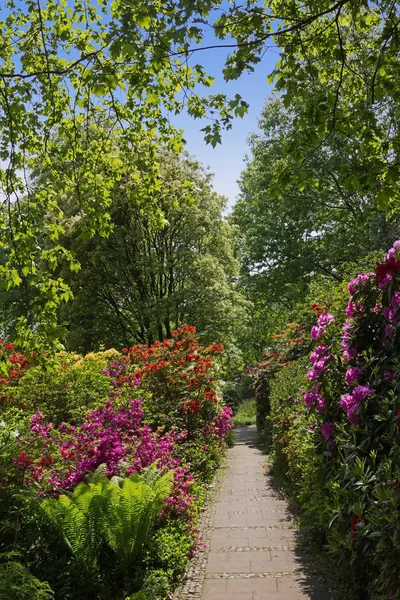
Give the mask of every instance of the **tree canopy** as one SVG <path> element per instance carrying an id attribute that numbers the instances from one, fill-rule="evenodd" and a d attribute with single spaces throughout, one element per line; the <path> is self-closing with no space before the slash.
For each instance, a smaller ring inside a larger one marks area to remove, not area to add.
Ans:
<path id="1" fill-rule="evenodd" d="M 96 235 L 89 239 L 81 237 L 83 215 L 61 203 L 65 213 L 69 213 L 68 220 L 64 227 L 67 233 L 63 242 L 73 253 L 82 266 L 81 270 L 71 274 L 67 269 L 59 273 L 74 292 L 74 300 L 68 303 L 62 311 L 62 318 L 68 322 L 67 346 L 73 350 L 88 351 L 102 344 L 119 347 L 140 343 L 151 343 L 171 336 L 171 330 L 183 323 L 190 323 L 198 327 L 202 339 L 209 344 L 211 340 L 228 342 L 236 337 L 235 327 L 246 321 L 245 303 L 234 285 L 239 266 L 232 253 L 234 231 L 222 214 L 226 200 L 213 191 L 211 176 L 195 161 L 183 153 L 180 157 L 161 148 L 157 157 L 162 184 L 156 198 L 157 205 L 163 213 L 165 221 L 163 227 L 150 218 L 131 194 L 129 180 L 123 179 L 113 191 L 110 210 L 112 230 L 107 238 Z"/>
<path id="2" fill-rule="evenodd" d="M 316 184 L 318 176 L 302 168 L 331 136 L 352 144 L 353 152 L 339 174 L 338 183 L 347 193 L 374 194 L 382 210 L 393 213 L 398 207 L 399 143 L 398 121 L 399 37 L 399 6 L 391 0 L 369 3 L 364 0 L 315 0 L 311 3 L 285 0 L 249 1 L 225 4 L 219 0 L 180 0 L 173 2 L 61 0 L 8 0 L 0 11 L 0 85 L 0 183 L 4 209 L 0 221 L 2 241 L 8 258 L 1 266 L 1 274 L 6 290 L 28 283 L 43 300 L 38 306 L 35 333 L 48 347 L 61 335 L 54 327 L 60 305 L 71 296 L 68 286 L 54 274 L 62 261 L 69 260 L 73 269 L 78 268 L 73 256 L 60 242 L 62 222 L 59 200 L 64 194 L 74 195 L 87 216 L 85 226 L 89 235 L 109 233 L 111 193 L 133 151 L 138 154 L 138 200 L 149 214 L 158 210 L 153 206 L 160 180 L 155 157 L 159 143 L 179 151 L 183 136 L 170 125 L 169 115 L 186 109 L 193 118 L 209 117 L 209 123 L 203 129 L 206 140 L 214 145 L 221 140 L 221 129 L 232 126 L 232 119 L 245 113 L 248 105 L 237 93 L 231 100 L 223 94 L 200 95 L 199 89 L 211 87 L 213 81 L 201 64 L 202 49 L 231 48 L 224 70 L 226 80 L 238 78 L 245 70 L 252 70 L 271 46 L 278 47 L 281 56 L 269 81 L 275 81 L 286 107 L 293 109 L 293 136 L 286 136 L 284 151 L 291 159 L 286 168 L 272 174 L 277 186 L 283 187 L 288 178 L 299 187 Z M 38 161 L 48 166 L 40 186 L 36 186 L 32 172 Z M 123 141 L 118 153 L 114 153 L 113 141 L 119 135 Z M 69 140 L 65 145 L 57 142 L 60 132 Z M 153 140 L 144 151 L 141 142 L 145 137 Z M 216 42 L 208 43 L 210 29 Z M 44 214 L 60 217 L 45 221 Z M 90 134 L 96 127 L 99 135 Z"/>

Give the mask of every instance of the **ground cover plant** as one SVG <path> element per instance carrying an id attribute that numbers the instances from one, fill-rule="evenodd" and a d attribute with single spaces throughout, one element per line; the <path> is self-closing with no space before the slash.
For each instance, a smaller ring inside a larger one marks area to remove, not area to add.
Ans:
<path id="1" fill-rule="evenodd" d="M 349 598 L 399 599 L 400 582 L 396 566 L 400 559 L 400 551 L 398 527 L 400 514 L 400 430 L 399 379 L 400 309 L 400 242 L 396 242 L 383 261 L 378 261 L 373 269 L 350 280 L 346 301 L 328 305 L 313 305 L 315 317 L 309 340 L 311 353 L 288 362 L 283 368 L 269 376 L 268 414 L 266 420 L 271 430 L 271 444 L 275 467 L 299 513 L 300 523 L 313 545 L 332 559 L 330 564 L 336 575 L 347 578 L 346 585 L 352 584 Z"/>
<path id="2" fill-rule="evenodd" d="M 200 346 L 194 327 L 184 326 L 172 333 L 171 338 L 154 344 L 127 348 L 121 352 L 110 350 L 83 356 L 64 353 L 46 363 L 45 357 L 29 357 L 15 352 L 11 343 L 1 343 L 2 361 L 0 443 L 1 500 L 0 519 L 2 529 L 0 586 L 21 582 L 21 593 L 26 588 L 34 598 L 115 598 L 165 599 L 182 574 L 199 541 L 196 523 L 206 487 L 223 456 L 226 435 L 231 427 L 231 409 L 223 405 L 218 385 L 218 358 L 224 350 L 220 344 Z"/>

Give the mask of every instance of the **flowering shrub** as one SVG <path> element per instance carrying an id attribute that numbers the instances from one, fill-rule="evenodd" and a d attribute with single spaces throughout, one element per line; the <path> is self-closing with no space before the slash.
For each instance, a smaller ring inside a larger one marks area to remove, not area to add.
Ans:
<path id="1" fill-rule="evenodd" d="M 222 405 L 217 380 L 218 367 L 214 359 L 224 350 L 218 343 L 206 347 L 199 345 L 194 328 L 186 326 L 173 333 L 171 339 L 148 346 L 137 346 L 121 353 L 113 350 L 82 356 L 63 352 L 47 365 L 45 358 L 37 362 L 18 355 L 10 344 L 0 347 L 0 357 L 4 357 L 4 377 L 0 389 L 4 418 L 0 423 L 0 520 L 4 533 L 1 546 L 8 551 L 17 541 L 27 554 L 33 553 L 34 575 L 49 581 L 62 598 L 100 597 L 93 591 L 97 583 L 85 581 L 65 563 L 64 549 L 57 546 L 54 537 L 35 508 L 45 499 L 70 494 L 101 465 L 107 477 L 128 477 L 134 473 L 145 474 L 152 463 L 162 472 L 170 471 L 173 476 L 173 492 L 165 501 L 155 534 L 162 556 L 140 557 L 140 570 L 133 574 L 132 589 L 139 589 L 144 580 L 153 581 L 151 568 L 158 572 L 157 576 L 168 588 L 181 572 L 197 541 L 196 521 L 204 491 L 203 483 L 210 480 L 222 457 L 226 434 L 231 427 L 231 409 Z M 174 557 L 164 549 L 167 537 L 174 539 L 174 545 L 186 549 L 176 565 L 167 563 Z M 57 556 L 58 566 L 50 573 L 48 556 Z M 111 566 L 103 580 L 117 577 Z M 101 590 L 101 597 L 107 598 L 110 590 Z M 16 365 L 17 375 L 10 372 L 11 365 Z M 161 533 L 167 523 L 168 536 Z M 59 572 L 66 574 L 60 583 Z M 90 597 L 89 586 L 94 586 Z"/>
<path id="2" fill-rule="evenodd" d="M 130 385 L 136 381 L 140 381 L 142 386 L 151 396 L 151 400 L 144 403 L 145 416 L 148 421 L 157 426 L 173 427 L 187 431 L 189 439 L 195 436 L 203 436 L 206 428 L 208 434 L 212 433 L 210 426 L 221 412 L 221 403 L 218 389 L 216 385 L 216 366 L 213 358 L 224 350 L 222 344 L 214 344 L 207 347 L 199 344 L 195 327 L 185 326 L 171 333 L 173 338 L 147 346 L 139 345 L 123 351 L 129 361 L 118 380 L 119 385 Z M 216 424 L 213 432 L 218 433 Z"/>
<path id="3" fill-rule="evenodd" d="M 348 286 L 350 297 L 345 308 L 346 318 L 344 322 L 328 311 L 319 312 L 316 324 L 310 329 L 315 345 L 302 377 L 289 381 L 290 366 L 286 366 L 289 392 L 282 385 L 284 370 L 277 377 L 277 385 L 273 393 L 280 404 L 273 413 L 275 462 L 285 474 L 289 489 L 301 509 L 301 523 L 323 547 L 327 543 L 331 554 L 338 558 L 339 571 L 346 572 L 350 569 L 361 590 L 360 597 L 400 599 L 400 578 L 396 566 L 400 560 L 400 545 L 397 531 L 400 520 L 400 359 L 400 242 L 396 242 L 383 262 L 377 264 L 374 272 L 365 272 L 351 280 Z"/>
<path id="4" fill-rule="evenodd" d="M 281 334 L 273 334 L 271 339 L 273 346 L 263 354 L 262 361 L 253 366 L 248 368 L 248 373 L 252 376 L 253 380 L 252 386 L 255 391 L 257 410 L 257 425 L 259 430 L 265 429 L 266 425 L 266 418 L 269 414 L 271 409 L 270 395 L 271 387 L 271 382 L 279 371 L 304 354 L 309 349 L 309 342 L 305 327 L 297 323 L 289 323 L 288 327 Z"/>
<path id="5" fill-rule="evenodd" d="M 111 358 L 118 355 L 116 349 L 104 352 L 88 354 L 84 357 L 70 353 L 59 353 L 52 362 L 43 361 L 37 364 L 32 360 L 25 360 L 19 376 L 17 380 L 4 377 L 0 392 L 2 392 L 3 405 L 6 410 L 10 407 L 19 407 L 31 414 L 39 409 L 44 414 L 57 424 L 63 421 L 79 423 L 89 408 L 101 406 L 112 387 L 111 380 L 102 373 Z"/>

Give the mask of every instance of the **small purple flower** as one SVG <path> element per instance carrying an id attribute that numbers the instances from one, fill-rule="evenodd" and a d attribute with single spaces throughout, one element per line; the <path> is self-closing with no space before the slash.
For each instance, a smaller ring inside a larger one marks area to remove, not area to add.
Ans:
<path id="1" fill-rule="evenodd" d="M 320 359 L 328 350 L 328 346 L 323 344 L 319 344 L 311 354 L 310 357 L 310 361 L 314 363 Z"/>
<path id="2" fill-rule="evenodd" d="M 398 240 L 396 241 L 395 241 L 392 248 L 388 251 L 387 256 L 388 259 L 392 258 L 396 258 L 395 257 L 396 252 L 400 249 L 400 241 Z"/>
<path id="3" fill-rule="evenodd" d="M 317 392 L 314 391 L 304 392 L 304 402 L 308 408 L 317 410 L 318 412 L 322 412 L 325 408 L 325 402 L 323 397 Z"/>
<path id="4" fill-rule="evenodd" d="M 355 314 L 356 310 L 356 306 L 353 300 L 351 299 L 350 299 L 346 308 L 346 316 L 350 318 L 351 317 Z"/>
<path id="5" fill-rule="evenodd" d="M 311 336 L 313 340 L 316 340 L 320 338 L 323 334 L 325 330 L 325 328 L 321 326 L 313 326 L 311 329 Z"/>
<path id="6" fill-rule="evenodd" d="M 374 279 L 375 279 L 375 273 L 370 272 L 368 273 L 362 273 L 360 274 L 355 278 L 349 282 L 348 286 L 348 290 L 350 294 L 350 295 L 355 296 L 354 295 L 359 288 L 361 286 L 359 285 L 364 286 L 369 282 Z"/>
<path id="7" fill-rule="evenodd" d="M 357 404 L 361 404 L 366 398 L 374 392 L 374 390 L 368 386 L 358 386 L 354 388 L 353 393 L 353 397 L 355 401 Z"/>
<path id="8" fill-rule="evenodd" d="M 349 410 L 350 407 L 354 406 L 355 403 L 354 400 L 353 396 L 350 394 L 346 394 L 341 397 L 340 404 L 341 408 L 343 408 L 345 410 Z"/>

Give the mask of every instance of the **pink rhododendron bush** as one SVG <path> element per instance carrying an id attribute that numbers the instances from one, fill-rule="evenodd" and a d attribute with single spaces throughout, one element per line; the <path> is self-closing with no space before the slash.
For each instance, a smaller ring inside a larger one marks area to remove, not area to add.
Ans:
<path id="1" fill-rule="evenodd" d="M 352 581 L 351 598 L 400 599 L 400 438 L 400 242 L 396 242 L 383 261 L 376 264 L 375 270 L 360 274 L 349 282 L 346 305 L 319 306 L 310 334 L 310 352 L 286 366 L 270 382 L 272 411 L 265 422 L 270 423 L 276 472 L 282 476 L 289 494 L 299 508 L 300 523 L 316 548 L 324 549 L 332 559 L 330 568 Z"/>
<path id="2" fill-rule="evenodd" d="M 172 333 L 171 339 L 148 346 L 139 346 L 119 352 L 112 350 L 83 357 L 64 353 L 54 361 L 17 354 L 11 344 L 1 344 L 3 375 L 0 385 L 2 416 L 0 423 L 0 517 L 4 534 L 0 543 L 1 552 L 18 551 L 35 576 L 49 582 L 57 598 L 123 598 L 142 589 L 142 597 L 165 598 L 199 542 L 195 525 L 206 487 L 223 455 L 226 434 L 231 427 L 231 410 L 221 404 L 218 386 L 218 365 L 215 357 L 223 351 L 222 345 L 200 346 L 194 327 L 184 327 Z M 109 523 L 121 534 L 121 539 L 114 538 Z M 98 534 L 103 540 L 91 545 Z"/>

